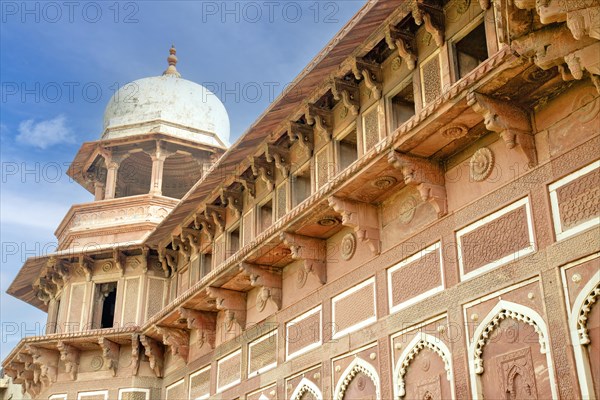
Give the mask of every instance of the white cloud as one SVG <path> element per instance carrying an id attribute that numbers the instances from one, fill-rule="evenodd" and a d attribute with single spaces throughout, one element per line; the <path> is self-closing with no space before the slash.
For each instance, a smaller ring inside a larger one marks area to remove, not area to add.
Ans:
<path id="1" fill-rule="evenodd" d="M 32 119 L 21 122 L 18 129 L 19 133 L 16 138 L 18 142 L 34 146 L 41 149 L 45 149 L 51 146 L 62 143 L 75 143 L 75 138 L 71 130 L 66 124 L 66 116 L 60 115 L 55 118 L 38 122 L 37 123 Z"/>

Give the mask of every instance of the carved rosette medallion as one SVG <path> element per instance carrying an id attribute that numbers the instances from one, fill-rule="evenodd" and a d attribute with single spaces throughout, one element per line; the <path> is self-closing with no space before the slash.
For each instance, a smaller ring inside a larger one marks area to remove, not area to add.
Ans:
<path id="1" fill-rule="evenodd" d="M 472 180 L 476 182 L 481 182 L 488 178 L 492 171 L 494 167 L 494 156 L 492 152 L 487 147 L 482 147 L 476 151 L 473 155 L 470 160 L 470 175 Z"/>
<path id="2" fill-rule="evenodd" d="M 113 263 L 109 261 L 103 263 L 101 268 L 103 272 L 105 272 L 106 273 L 111 271 L 113 267 Z"/>
<path id="3" fill-rule="evenodd" d="M 373 186 L 381 190 L 387 189 L 397 183 L 397 179 L 395 177 L 389 176 L 378 177 L 375 181 L 371 182 Z"/>
<path id="4" fill-rule="evenodd" d="M 308 277 L 308 273 L 302 267 L 300 268 L 299 269 L 297 274 L 296 285 L 298 289 L 303 288 L 306 283 Z"/>
<path id="5" fill-rule="evenodd" d="M 398 212 L 398 221 L 403 224 L 407 224 L 407 223 L 411 222 L 414 216 L 418 202 L 414 196 L 410 196 L 404 200 L 400 205 Z"/>
<path id="6" fill-rule="evenodd" d="M 356 247 L 356 238 L 354 233 L 348 233 L 342 238 L 341 245 L 341 255 L 342 259 L 346 261 L 351 259 L 355 253 Z"/>
<path id="7" fill-rule="evenodd" d="M 588 92 L 589 93 L 584 93 L 577 96 L 573 103 L 573 111 L 576 115 L 579 122 L 585 123 L 592 121 L 598 115 L 600 108 L 600 101 L 597 100 L 593 94 Z"/>
<path id="8" fill-rule="evenodd" d="M 448 126 L 442 131 L 442 136 L 447 139 L 454 140 L 461 138 L 467 135 L 468 131 L 468 127 L 462 124 L 452 124 Z"/>
<path id="9" fill-rule="evenodd" d="M 101 369 L 103 367 L 104 361 L 103 357 L 97 355 L 93 357 L 90 362 L 90 368 L 95 371 L 97 371 Z"/>
<path id="10" fill-rule="evenodd" d="M 346 106 L 342 107 L 340 114 L 341 119 L 345 119 L 347 116 L 349 111 L 348 107 L 344 107 Z"/>
<path id="11" fill-rule="evenodd" d="M 402 64 L 402 59 L 399 57 L 397 57 L 392 60 L 391 67 L 393 71 L 396 71 L 400 69 Z"/>

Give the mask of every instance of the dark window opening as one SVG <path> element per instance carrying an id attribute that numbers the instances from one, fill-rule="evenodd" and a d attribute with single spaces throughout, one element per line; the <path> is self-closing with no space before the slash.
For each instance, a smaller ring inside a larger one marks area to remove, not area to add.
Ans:
<path id="1" fill-rule="evenodd" d="M 337 172 L 340 172 L 350 166 L 353 162 L 357 160 L 358 156 L 358 150 L 357 133 L 355 129 L 348 133 L 348 134 L 338 141 L 339 151 L 339 158 L 340 170 Z"/>
<path id="2" fill-rule="evenodd" d="M 415 115 L 415 108 L 413 87 L 412 80 L 408 85 L 401 90 L 398 94 L 391 98 L 391 107 L 392 131 L 394 131 Z"/>
<path id="3" fill-rule="evenodd" d="M 260 231 L 262 232 L 269 228 L 272 224 L 273 220 L 273 211 L 272 200 L 270 200 L 261 206 L 259 210 L 259 223 Z"/>
<path id="4" fill-rule="evenodd" d="M 234 254 L 239 250 L 240 246 L 240 232 L 239 227 L 229 232 L 229 246 L 228 253 L 226 258 L 233 255 Z"/>
<path id="5" fill-rule="evenodd" d="M 117 282 L 96 284 L 95 289 L 95 300 L 94 309 L 93 328 L 96 329 L 112 328 L 114 325 L 115 310 L 117 291 Z"/>
<path id="6" fill-rule="evenodd" d="M 212 254 L 210 253 L 202 253 L 201 258 L 201 278 L 205 277 L 211 270 L 212 268 Z"/>
<path id="7" fill-rule="evenodd" d="M 310 170 L 311 169 L 307 168 L 293 176 L 292 183 L 292 195 L 293 207 L 295 207 L 309 197 L 311 193 L 311 177 Z"/>
<path id="8" fill-rule="evenodd" d="M 458 67 L 459 78 L 462 78 L 488 58 L 487 41 L 485 31 L 485 24 L 482 22 L 462 39 L 455 44 L 457 58 L 456 62 Z"/>

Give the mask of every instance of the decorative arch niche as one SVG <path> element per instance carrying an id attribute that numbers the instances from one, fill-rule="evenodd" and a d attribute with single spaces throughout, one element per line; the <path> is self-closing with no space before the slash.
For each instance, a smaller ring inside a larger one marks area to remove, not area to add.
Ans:
<path id="1" fill-rule="evenodd" d="M 357 357 L 350 364 L 342 374 L 335 387 L 333 399 L 336 400 L 343 400 L 346 393 L 355 378 L 361 374 L 365 375 L 375 387 L 375 399 L 381 399 L 380 388 L 380 382 L 378 374 L 375 368 L 369 363 L 362 359 Z"/>
<path id="2" fill-rule="evenodd" d="M 508 363 L 503 364 L 506 370 L 501 370 L 499 366 L 484 366 L 484 348 L 489 345 L 494 333 L 504 321 L 512 320 L 516 322 L 530 326 L 537 335 L 537 341 L 539 345 L 539 353 L 545 355 L 544 359 L 546 364 L 547 376 L 552 398 L 558 398 L 551 355 L 549 349 L 547 327 L 542 317 L 531 308 L 504 300 L 500 300 L 481 322 L 475 330 L 468 349 L 472 393 L 474 399 L 484 399 L 484 390 L 482 380 L 482 376 L 486 370 L 491 374 L 496 373 L 495 379 L 501 386 L 506 382 L 514 382 L 518 375 L 519 381 L 529 385 L 530 375 L 529 370 L 535 370 L 536 365 L 531 365 L 526 368 L 520 365 L 521 372 L 515 369 L 516 361 L 510 364 L 510 358 L 517 360 L 521 359 L 526 360 L 529 356 L 531 364 L 536 364 L 531 360 L 539 357 L 532 354 L 535 346 L 525 347 L 519 347 L 512 342 L 505 346 L 516 350 L 506 356 Z M 497 345 L 501 342 L 501 338 L 490 344 Z"/>
<path id="3" fill-rule="evenodd" d="M 163 166 L 162 184 L 161 191 L 163 196 L 181 199 L 202 176 L 203 172 L 201 163 L 188 153 L 184 152 L 175 152 L 167 157 Z"/>
<path id="4" fill-rule="evenodd" d="M 115 198 L 120 198 L 148 194 L 150 190 L 152 170 L 152 159 L 148 154 L 142 151 L 138 151 L 130 154 L 121 162 L 117 171 L 116 187 Z"/>
<path id="5" fill-rule="evenodd" d="M 590 319 L 597 322 L 598 318 L 590 318 L 591 315 L 600 313 L 600 307 L 597 305 L 600 300 L 600 272 L 597 272 L 583 288 L 574 301 L 571 314 L 569 319 L 569 323 L 575 358 L 582 398 L 597 398 L 596 394 L 600 388 L 598 382 L 600 376 L 594 376 L 593 371 L 594 363 L 600 364 L 600 362 L 589 355 L 600 346 L 600 344 L 597 338 L 600 327 L 596 326 L 592 328 L 595 334 L 590 334 L 589 323 Z M 593 386 L 596 382 L 596 388 Z"/>
<path id="6" fill-rule="evenodd" d="M 323 400 L 321 392 L 316 384 L 306 378 L 302 378 L 302 379 L 296 387 L 292 393 L 290 400 L 301 400 L 305 394 L 309 394 L 313 396 L 317 400 Z"/>
<path id="7" fill-rule="evenodd" d="M 454 397 L 454 389 L 452 367 L 450 350 L 440 339 L 419 331 L 406 347 L 400 356 L 394 371 L 393 379 L 394 383 L 394 398 L 398 400 L 406 397 L 406 386 L 405 377 L 411 364 L 422 351 L 427 349 L 432 351 L 440 358 L 443 363 L 446 374 L 446 378 L 450 385 L 451 396 Z M 428 393 L 431 398 L 436 398 L 433 394 L 428 391 L 421 397 L 426 400 Z"/>

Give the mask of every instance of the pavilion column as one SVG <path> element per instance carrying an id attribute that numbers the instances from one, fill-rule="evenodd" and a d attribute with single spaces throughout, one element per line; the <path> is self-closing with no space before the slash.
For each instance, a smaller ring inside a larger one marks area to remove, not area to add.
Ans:
<path id="1" fill-rule="evenodd" d="M 120 160 L 115 160 L 114 158 L 106 162 L 107 168 L 107 173 L 105 193 L 104 199 L 114 199 L 115 197 L 116 191 L 117 175 L 120 164 Z"/>
<path id="2" fill-rule="evenodd" d="M 94 189 L 95 201 L 99 201 L 104 199 L 106 184 L 98 180 L 94 182 Z"/>
<path id="3" fill-rule="evenodd" d="M 162 195 L 162 185 L 163 179 L 164 165 L 165 161 L 171 153 L 167 151 L 161 146 L 161 142 L 157 140 L 155 153 L 151 155 L 152 163 L 151 184 L 149 193 L 153 195 Z"/>

